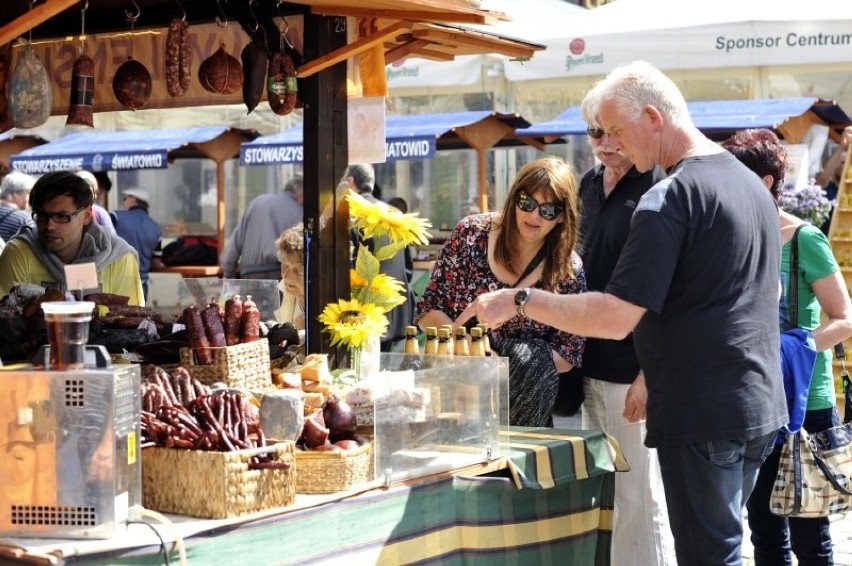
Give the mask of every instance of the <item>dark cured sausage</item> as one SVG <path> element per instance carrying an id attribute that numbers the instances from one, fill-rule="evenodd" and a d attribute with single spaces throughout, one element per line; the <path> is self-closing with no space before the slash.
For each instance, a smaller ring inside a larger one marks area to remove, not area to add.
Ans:
<path id="1" fill-rule="evenodd" d="M 263 29 L 259 28 L 248 45 L 242 50 L 241 55 L 244 77 L 242 88 L 242 95 L 249 114 L 256 108 L 262 98 L 266 86 L 267 72 L 269 57 L 265 36 Z"/>
<path id="2" fill-rule="evenodd" d="M 70 105 L 66 125 L 79 125 L 93 127 L 94 78 L 94 65 L 92 59 L 85 55 L 80 55 L 74 62 L 70 93 Z"/>
<path id="3" fill-rule="evenodd" d="M 184 311 L 184 316 L 186 325 L 197 360 L 200 365 L 211 365 L 213 361 L 213 353 L 210 347 L 210 343 L 207 337 L 202 319 L 201 314 L 195 306 L 189 306 Z"/>
<path id="4" fill-rule="evenodd" d="M 202 311 L 201 316 L 206 334 L 211 347 L 222 347 L 226 346 L 225 333 L 218 305 L 212 302 Z"/>
<path id="5" fill-rule="evenodd" d="M 178 97 L 184 95 L 190 86 L 191 60 L 191 52 L 188 25 L 183 19 L 173 19 L 169 26 L 166 42 L 166 65 L 165 70 L 167 91 L 171 97 Z"/>
<path id="6" fill-rule="evenodd" d="M 226 300 L 225 307 L 225 339 L 228 346 L 239 344 L 240 340 L 241 326 L 241 320 L 243 309 L 243 303 L 239 295 L 235 295 L 231 298 Z"/>
<path id="7" fill-rule="evenodd" d="M 276 52 L 271 57 L 269 63 L 267 91 L 267 96 L 270 107 L 275 114 L 282 115 L 287 115 L 295 109 L 298 97 L 298 91 L 295 64 L 290 56 L 282 52 Z"/>
<path id="8" fill-rule="evenodd" d="M 243 304 L 243 311 L 241 319 L 241 342 L 252 342 L 260 339 L 260 313 L 250 295 L 249 294 Z"/>

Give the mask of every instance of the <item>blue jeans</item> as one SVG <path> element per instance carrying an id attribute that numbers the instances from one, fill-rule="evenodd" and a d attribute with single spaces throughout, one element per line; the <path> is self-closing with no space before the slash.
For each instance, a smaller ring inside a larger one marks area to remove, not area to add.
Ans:
<path id="1" fill-rule="evenodd" d="M 780 446 L 775 448 L 761 468 L 754 490 L 747 504 L 749 526 L 754 549 L 756 566 L 788 566 L 792 565 L 791 550 L 796 554 L 799 566 L 829 566 L 834 564 L 831 538 L 828 518 L 787 518 L 773 514 L 769 509 L 769 500 L 779 463 L 781 450 Z M 839 425 L 839 418 L 834 407 L 827 409 L 815 410 L 805 412 L 804 428 L 809 431 L 817 432 Z"/>
<path id="2" fill-rule="evenodd" d="M 753 488 L 761 465 L 772 449 L 776 431 L 750 440 L 717 440 L 678 446 L 663 446 L 657 448 L 678 564 L 692 566 L 711 565 L 742 565 L 741 545 L 743 535 L 742 520 L 742 508 Z"/>

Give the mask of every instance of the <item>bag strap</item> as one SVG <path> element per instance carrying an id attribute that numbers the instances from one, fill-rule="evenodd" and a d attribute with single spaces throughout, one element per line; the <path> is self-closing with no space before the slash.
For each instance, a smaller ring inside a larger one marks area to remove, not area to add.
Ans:
<path id="1" fill-rule="evenodd" d="M 520 276 L 517 281 L 511 287 L 516 287 L 529 275 L 535 270 L 544 258 L 547 252 L 543 245 L 532 259 Z"/>
<path id="2" fill-rule="evenodd" d="M 846 495 L 852 496 L 852 486 L 848 489 L 841 485 L 835 476 L 830 467 L 825 461 L 818 450 L 816 444 L 804 430 L 799 431 L 808 444 L 808 447 L 813 455 L 815 462 L 827 479 L 834 487 L 838 491 Z"/>
<path id="3" fill-rule="evenodd" d="M 787 299 L 788 307 L 788 317 L 792 327 L 798 328 L 798 246 L 798 237 L 800 230 L 805 226 L 801 223 L 796 229 L 790 242 L 790 260 L 788 290 L 788 295 Z"/>

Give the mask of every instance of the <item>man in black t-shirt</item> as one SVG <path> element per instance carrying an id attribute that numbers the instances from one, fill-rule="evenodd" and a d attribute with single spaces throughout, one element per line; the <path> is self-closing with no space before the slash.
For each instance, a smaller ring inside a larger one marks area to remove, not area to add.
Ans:
<path id="1" fill-rule="evenodd" d="M 665 497 L 656 450 L 645 446 L 647 389 L 634 346 L 632 333 L 622 340 L 587 338 L 581 365 L 574 368 L 566 379 L 583 379 L 585 402 L 582 415 L 582 428 L 602 430 L 617 440 L 631 468 L 629 472 L 619 475 L 615 488 L 615 515 L 610 553 L 614 565 L 629 557 L 630 563 L 648 566 L 666 566 L 675 562 L 674 547 L 665 501 Z M 642 196 L 657 182 L 665 178 L 665 172 L 657 166 L 646 172 L 639 172 L 628 159 L 619 153 L 620 146 L 597 125 L 596 99 L 585 98 L 582 105 L 583 117 L 590 125 L 587 131 L 590 145 L 599 163 L 585 174 L 580 183 L 582 210 L 580 230 L 580 250 L 589 291 L 603 291 L 610 279 L 627 239 L 632 216 Z"/>
<path id="2" fill-rule="evenodd" d="M 645 62 L 636 62 L 616 68 L 587 95 L 597 98 L 599 124 L 640 172 L 660 165 L 670 175 L 651 189 L 639 200 L 621 257 L 604 291 L 567 296 L 536 290 L 528 292 L 499 291 L 482 295 L 454 322 L 458 326 L 474 315 L 480 321 L 496 327 L 523 310 L 528 317 L 568 332 L 591 337 L 621 339 L 632 333 L 648 389 L 646 445 L 657 448 L 679 565 L 732 564 L 741 562 L 742 507 L 753 487 L 759 469 L 787 415 L 781 379 L 777 314 L 780 242 L 777 208 L 758 177 L 699 131 L 692 123 L 684 98 L 670 78 Z"/>

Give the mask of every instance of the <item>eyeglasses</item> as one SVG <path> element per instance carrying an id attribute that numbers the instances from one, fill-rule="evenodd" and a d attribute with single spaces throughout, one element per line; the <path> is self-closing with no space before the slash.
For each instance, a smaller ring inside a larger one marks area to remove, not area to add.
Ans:
<path id="1" fill-rule="evenodd" d="M 31 216 L 36 223 L 46 223 L 51 220 L 58 224 L 66 224 L 70 223 L 72 219 L 85 209 L 85 205 L 72 213 L 61 212 L 55 213 L 48 213 L 40 211 L 34 211 Z"/>
<path id="2" fill-rule="evenodd" d="M 606 133 L 604 129 L 598 128 L 588 127 L 586 131 L 587 135 L 593 139 L 602 139 L 605 134 Z"/>
<path id="3" fill-rule="evenodd" d="M 554 203 L 540 203 L 530 195 L 524 191 L 519 191 L 515 198 L 517 207 L 526 212 L 532 212 L 538 208 L 540 216 L 547 221 L 551 221 L 555 219 L 564 212 L 564 206 Z"/>

